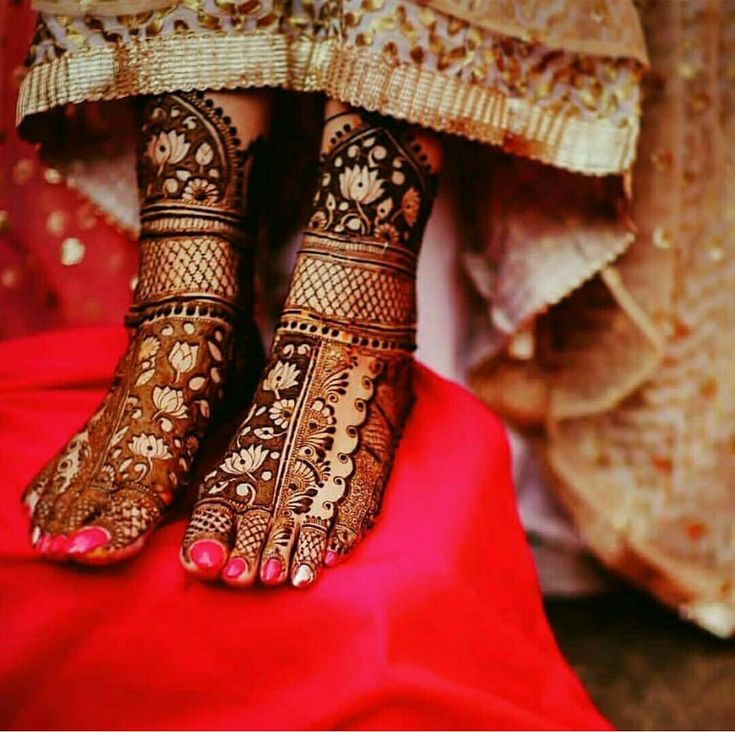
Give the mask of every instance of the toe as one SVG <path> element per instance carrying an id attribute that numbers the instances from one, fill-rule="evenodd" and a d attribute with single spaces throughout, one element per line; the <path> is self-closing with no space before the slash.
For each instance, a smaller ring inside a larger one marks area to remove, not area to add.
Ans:
<path id="1" fill-rule="evenodd" d="M 330 533 L 324 558 L 324 564 L 328 567 L 335 567 L 345 560 L 356 544 L 358 540 L 357 534 L 351 529 L 337 522 Z"/>
<path id="2" fill-rule="evenodd" d="M 270 521 L 270 513 L 262 509 L 250 509 L 236 518 L 236 532 L 234 548 L 222 572 L 222 579 L 225 583 L 237 587 L 247 587 L 253 583 L 257 575 L 258 563 L 261 553 Z"/>
<path id="3" fill-rule="evenodd" d="M 56 533 L 65 534 L 71 538 L 78 531 L 94 523 L 105 511 L 108 507 L 110 502 L 110 496 L 108 492 L 94 487 L 89 487 L 83 490 L 76 491 L 72 490 L 60 497 L 55 511 L 54 526 Z"/>
<path id="4" fill-rule="evenodd" d="M 63 534 L 58 535 L 53 535 L 53 538 L 49 546 L 48 554 L 49 558 L 59 561 L 63 561 L 67 559 L 66 551 L 68 542 L 68 537 Z"/>
<path id="5" fill-rule="evenodd" d="M 233 511 L 223 502 L 204 499 L 197 504 L 190 519 L 182 544 L 180 558 L 185 570 L 203 579 L 215 579 L 225 564 L 229 551 L 234 523 Z"/>
<path id="6" fill-rule="evenodd" d="M 251 566 L 247 561 L 240 557 L 230 557 L 222 570 L 221 577 L 225 583 L 238 587 L 242 587 L 249 586 L 252 582 L 252 578 L 254 574 L 251 570 Z"/>
<path id="7" fill-rule="evenodd" d="M 53 540 L 53 535 L 46 533 L 42 533 L 38 541 L 35 546 L 36 551 L 45 556 L 48 552 L 51 544 Z"/>
<path id="8" fill-rule="evenodd" d="M 52 481 L 54 470 L 57 464 L 57 459 L 53 459 L 39 472 L 26 488 L 22 495 L 21 501 L 26 507 L 30 516 L 34 516 L 39 502 L 43 496 L 51 491 Z"/>
<path id="9" fill-rule="evenodd" d="M 197 568 L 200 573 L 204 575 L 216 575 L 223 566 L 227 555 L 226 547 L 221 541 L 212 539 L 197 539 L 189 548 L 189 556 L 191 561 Z"/>
<path id="10" fill-rule="evenodd" d="M 56 507 L 58 495 L 49 490 L 40 495 L 34 505 L 32 512 L 32 519 L 33 525 L 39 527 L 43 533 L 51 533 L 51 523 L 57 524 L 58 516 Z"/>
<path id="11" fill-rule="evenodd" d="M 315 581 L 325 556 L 327 545 L 327 534 L 322 527 L 305 525 L 301 528 L 291 569 L 291 582 L 296 587 L 307 587 Z"/>
<path id="12" fill-rule="evenodd" d="M 70 535 L 90 521 L 101 512 L 107 503 L 107 493 L 94 489 L 89 491 L 82 488 L 72 487 L 68 490 L 59 494 L 53 508 L 53 513 L 48 523 L 49 531 L 55 534 L 62 534 Z"/>
<path id="13" fill-rule="evenodd" d="M 90 564 L 111 564 L 130 557 L 142 549 L 145 541 L 161 516 L 162 504 L 149 492 L 130 487 L 126 487 L 109 494 L 103 506 L 98 505 L 94 511 L 87 514 L 86 524 L 71 535 L 66 550 L 69 557 L 75 561 Z M 79 508 L 80 516 L 84 509 Z"/>
<path id="14" fill-rule="evenodd" d="M 291 553 L 297 536 L 297 528 L 294 520 L 290 515 L 277 518 L 268 536 L 261 559 L 260 568 L 260 577 L 262 582 L 267 585 L 276 585 L 281 584 L 287 579 Z"/>
<path id="15" fill-rule="evenodd" d="M 86 554 L 107 544 L 111 538 L 111 533 L 102 527 L 94 526 L 89 526 L 80 529 L 72 534 L 66 542 L 66 553 L 72 557 Z"/>
<path id="16" fill-rule="evenodd" d="M 44 476 L 40 476 L 27 487 L 22 496 L 22 502 L 28 511 L 29 515 L 33 516 L 37 506 L 43 495 L 46 491 L 48 485 L 48 481 Z"/>

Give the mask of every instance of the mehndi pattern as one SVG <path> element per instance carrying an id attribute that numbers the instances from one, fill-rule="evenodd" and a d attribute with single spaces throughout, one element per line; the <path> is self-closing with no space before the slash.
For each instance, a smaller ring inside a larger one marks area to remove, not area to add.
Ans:
<path id="1" fill-rule="evenodd" d="M 109 394 L 89 421 L 29 487 L 23 497 L 33 514 L 33 541 L 45 554 L 70 554 L 83 561 L 106 561 L 133 553 L 185 483 L 210 418 L 222 401 L 233 366 L 244 356 L 249 344 L 234 333 L 245 317 L 240 304 L 251 302 L 241 276 L 247 227 L 242 213 L 243 185 L 256 143 L 244 150 L 230 121 L 202 94 L 176 94 L 150 99 L 146 105 L 138 166 L 142 206 L 141 260 L 137 287 L 126 320 L 130 333 L 129 347 L 120 360 Z"/>
<path id="2" fill-rule="evenodd" d="M 411 403 L 412 352 L 415 340 L 415 264 L 434 195 L 435 177 L 421 143 L 404 128 L 366 114 L 348 113 L 331 119 L 310 221 L 302 242 L 272 352 L 247 417 L 233 439 L 220 466 L 207 476 L 184 541 L 181 560 L 196 573 L 196 546 L 214 541 L 231 551 L 222 577 L 239 584 L 250 584 L 259 568 L 262 581 L 273 584 L 284 580 L 291 569 L 292 582 L 299 586 L 313 582 L 330 548 L 334 557 L 345 554 L 372 524 L 377 514 L 397 443 Z M 218 568 L 226 564 L 223 551 Z"/>

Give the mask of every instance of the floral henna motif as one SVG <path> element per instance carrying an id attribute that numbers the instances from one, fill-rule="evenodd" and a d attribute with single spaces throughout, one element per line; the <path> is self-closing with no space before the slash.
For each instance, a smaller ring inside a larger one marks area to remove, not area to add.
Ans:
<path id="1" fill-rule="evenodd" d="M 309 227 L 313 231 L 374 239 L 418 253 L 435 192 L 436 178 L 428 169 L 428 157 L 420 143 L 399 126 L 388 127 L 385 120 L 374 120 L 347 113 L 336 120 L 339 124 L 328 141 L 322 160 L 322 168 Z"/>
<path id="2" fill-rule="evenodd" d="M 185 482 L 213 412 L 220 405 L 234 365 L 256 346 L 234 332 L 245 321 L 241 303 L 250 303 L 250 292 L 243 288 L 242 277 L 246 225 L 242 213 L 243 185 L 255 145 L 244 151 L 229 120 L 209 100 L 198 94 L 174 94 L 151 99 L 146 106 L 139 163 L 139 179 L 142 197 L 141 260 L 138 285 L 126 321 L 130 331 L 130 344 L 119 364 L 111 388 L 97 412 L 29 487 L 24 498 L 32 513 L 32 541 L 43 553 L 85 561 L 109 561 L 127 556 L 137 550 Z"/>
<path id="3" fill-rule="evenodd" d="M 351 113 L 331 122 L 310 224 L 305 233 L 271 355 L 249 413 L 218 468 L 207 477 L 183 543 L 182 560 L 188 569 L 208 578 L 219 576 L 231 584 L 250 585 L 258 573 L 266 584 L 277 584 L 289 576 L 297 587 L 313 582 L 326 558 L 344 556 L 372 524 L 378 512 L 400 434 L 411 405 L 412 352 L 415 340 L 415 265 L 436 182 L 421 144 L 398 127 L 388 128 L 383 121 Z M 220 547 L 216 567 L 209 562 L 213 544 Z"/>
<path id="4" fill-rule="evenodd" d="M 248 415 L 229 447 L 220 466 L 205 478 L 203 490 L 183 544 L 185 563 L 192 544 L 205 539 L 218 540 L 229 546 L 237 524 L 242 523 L 235 533 L 235 547 L 230 559 L 238 558 L 252 570 L 257 566 L 269 521 L 254 522 L 253 514 L 277 517 L 272 533 L 272 548 L 269 556 L 287 563 L 291 537 L 295 530 L 308 528 L 319 535 L 324 548 L 335 505 L 343 495 L 352 464 L 346 458 L 334 460 L 337 455 L 346 456 L 356 449 L 358 427 L 366 413 L 364 405 L 371 396 L 371 380 L 375 375 L 374 359 L 359 356 L 349 347 L 321 338 L 288 334 L 279 338 Z"/>

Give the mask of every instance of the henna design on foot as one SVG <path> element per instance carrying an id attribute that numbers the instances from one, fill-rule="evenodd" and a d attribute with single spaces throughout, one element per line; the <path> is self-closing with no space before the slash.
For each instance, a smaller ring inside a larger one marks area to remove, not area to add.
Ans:
<path id="1" fill-rule="evenodd" d="M 221 405 L 227 382 L 237 382 L 237 366 L 252 358 L 258 344 L 235 334 L 250 321 L 251 285 L 242 275 L 250 270 L 243 207 L 244 187 L 258 139 L 244 149 L 228 117 L 201 93 L 176 93 L 149 99 L 145 107 L 138 172 L 141 195 L 141 256 L 138 283 L 126 321 L 130 336 L 129 346 L 119 362 L 109 393 L 85 426 L 41 472 L 25 492 L 23 499 L 32 512 L 31 537 L 37 549 L 47 557 L 93 563 L 118 561 L 137 552 L 185 483 L 210 419 Z"/>
<path id="2" fill-rule="evenodd" d="M 419 248 L 434 196 L 436 177 L 422 141 L 401 125 L 361 113 L 351 112 L 331 117 L 325 129 L 325 146 L 312 215 L 296 262 L 287 299 L 270 356 L 247 417 L 229 445 L 222 464 L 207 476 L 182 545 L 182 564 L 193 573 L 212 578 L 196 561 L 196 549 L 202 542 L 217 541 L 230 556 L 220 577 L 230 584 L 248 586 L 259 576 L 263 584 L 276 585 L 289 579 L 297 588 L 312 584 L 324 563 L 333 564 L 350 550 L 375 521 L 400 435 L 412 402 L 412 353 L 415 341 L 415 270 Z"/>

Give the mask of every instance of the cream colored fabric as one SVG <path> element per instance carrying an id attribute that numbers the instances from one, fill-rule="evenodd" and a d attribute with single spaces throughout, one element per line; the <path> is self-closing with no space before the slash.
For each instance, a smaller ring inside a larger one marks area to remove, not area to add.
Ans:
<path id="1" fill-rule="evenodd" d="M 418 0 L 416 4 L 468 22 L 476 26 L 505 35 L 540 42 L 549 47 L 591 55 L 634 58 L 644 64 L 648 63 L 643 36 L 633 5 L 619 0 L 597 0 L 592 7 L 583 0 L 544 0 L 543 4 L 535 0 L 491 0 L 485 3 L 474 0 Z M 73 15 L 83 13 L 100 16 L 108 16 L 137 14 L 189 4 L 186 0 L 32 0 L 31 4 L 37 10 L 44 13 Z M 382 7 L 382 0 L 372 0 L 367 6 Z"/>
<path id="2" fill-rule="evenodd" d="M 635 58 L 644 64 L 649 63 L 642 31 L 634 6 L 618 0 L 541 0 L 492 0 L 481 2 L 474 0 L 424 0 L 424 4 L 482 27 L 507 35 L 542 41 L 547 46 L 585 54 Z"/>
<path id="3" fill-rule="evenodd" d="M 594 552 L 610 567 L 630 578 L 711 632 L 724 636 L 735 634 L 735 317 L 735 188 L 732 174 L 735 164 L 735 75 L 731 69 L 735 46 L 735 4 L 730 0 L 642 3 L 644 26 L 652 63 L 643 116 L 641 150 L 632 179 L 635 243 L 623 257 L 537 322 L 535 358 L 517 379 L 519 395 L 532 382 L 543 396 L 547 431 L 544 453 L 556 476 L 556 488 Z M 487 365 L 475 374 L 485 386 L 492 378 Z"/>

